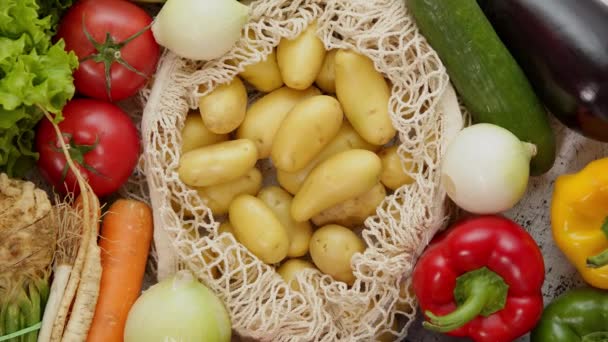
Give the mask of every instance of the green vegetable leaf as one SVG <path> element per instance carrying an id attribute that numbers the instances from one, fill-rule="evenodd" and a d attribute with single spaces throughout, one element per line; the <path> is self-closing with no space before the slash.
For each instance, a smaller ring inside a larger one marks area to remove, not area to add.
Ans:
<path id="1" fill-rule="evenodd" d="M 38 11 L 40 18 L 50 17 L 51 29 L 53 35 L 57 25 L 63 13 L 73 4 L 74 0 L 38 0 L 37 2 L 40 7 Z"/>
<path id="2" fill-rule="evenodd" d="M 61 111 L 69 99 L 73 97 L 75 90 L 72 73 L 78 66 L 77 56 L 73 52 L 67 53 L 62 39 L 54 45 L 51 41 L 51 36 L 53 17 L 48 15 L 40 16 L 37 0 L 1 0 L 0 5 L 0 169 L 12 176 L 20 176 L 32 167 L 38 156 L 33 150 L 34 128 L 44 115 L 41 108 L 61 118 Z"/>

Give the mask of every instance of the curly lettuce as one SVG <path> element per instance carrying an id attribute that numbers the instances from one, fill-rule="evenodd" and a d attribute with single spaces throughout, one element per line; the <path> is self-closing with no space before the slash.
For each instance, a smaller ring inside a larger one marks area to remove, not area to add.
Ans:
<path id="1" fill-rule="evenodd" d="M 41 16 L 39 12 L 40 8 L 36 0 L 1 0 L 0 5 L 0 170 L 12 176 L 21 176 L 33 166 L 39 155 L 33 150 L 35 125 L 42 119 L 44 109 L 60 118 L 62 109 L 73 96 L 75 91 L 72 74 L 79 64 L 75 53 L 65 51 L 65 45 L 62 40 L 53 44 L 50 35 L 53 29 L 53 25 L 57 19 L 50 15 Z"/>
<path id="2" fill-rule="evenodd" d="M 39 12 L 39 17 L 43 18 L 49 16 L 51 21 L 51 32 L 55 33 L 55 30 L 60 19 L 64 12 L 73 4 L 74 0 L 37 0 L 39 7 L 38 14 Z"/>

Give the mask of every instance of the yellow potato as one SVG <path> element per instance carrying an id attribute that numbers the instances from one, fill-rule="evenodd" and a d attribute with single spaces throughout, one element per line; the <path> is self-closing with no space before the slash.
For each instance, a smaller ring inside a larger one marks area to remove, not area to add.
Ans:
<path id="1" fill-rule="evenodd" d="M 289 259 L 280 266 L 277 270 L 277 272 L 292 289 L 296 291 L 300 290 L 298 282 L 296 280 L 296 274 L 306 269 L 316 269 L 314 265 L 306 260 L 296 259 Z"/>
<path id="2" fill-rule="evenodd" d="M 295 172 L 286 172 L 281 170 L 277 170 L 277 179 L 280 185 L 292 194 L 296 194 L 304 181 L 314 167 L 328 158 L 338 153 L 351 149 L 364 149 L 372 151 L 376 151 L 379 147 L 371 144 L 362 139 L 349 123 L 345 119 L 337 134 L 319 154 L 303 168 Z"/>
<path id="3" fill-rule="evenodd" d="M 211 210 L 214 215 L 222 215 L 227 213 L 230 204 L 235 197 L 241 194 L 249 194 L 255 196 L 262 187 L 262 175 L 260 171 L 254 167 L 243 176 L 232 181 L 202 188 L 197 188 L 197 192 Z"/>
<path id="4" fill-rule="evenodd" d="M 269 157 L 276 132 L 284 119 L 293 107 L 300 101 L 304 99 L 321 93 L 315 86 L 302 91 L 291 89 L 286 87 L 282 87 L 264 96 L 251 105 L 247 111 L 246 116 L 243 122 L 236 132 L 236 137 L 240 139 L 250 139 L 256 144 L 258 151 L 259 158 L 262 159 Z"/>
<path id="5" fill-rule="evenodd" d="M 271 186 L 265 188 L 260 191 L 257 197 L 265 203 L 274 213 L 286 229 L 288 234 L 290 243 L 288 253 L 288 257 L 297 257 L 304 256 L 308 251 L 310 239 L 312 232 L 312 227 L 309 221 L 300 222 L 296 222 L 291 216 L 290 210 L 292 201 L 292 197 L 289 193 L 277 186 Z"/>
<path id="6" fill-rule="evenodd" d="M 187 185 L 195 187 L 205 187 L 219 184 L 231 181 L 243 176 L 253 168 L 257 160 L 257 150 L 255 145 L 251 140 L 245 139 L 238 139 L 219 143 L 212 145 L 199 148 L 188 152 L 181 156 L 178 172 L 180 179 Z"/>
<path id="7" fill-rule="evenodd" d="M 399 300 L 396 304 L 396 309 L 405 313 L 413 313 L 416 309 L 411 305 L 413 304 L 408 302 L 404 299 L 411 298 L 415 298 L 415 293 L 411 282 L 402 281 L 400 284 L 400 289 Z"/>
<path id="8" fill-rule="evenodd" d="M 210 131 L 219 134 L 223 134 L 228 133 L 236 129 L 243 121 L 246 113 L 248 97 L 246 89 L 241 80 L 237 76 L 230 83 L 220 85 L 207 95 L 199 98 L 199 110 L 205 125 Z"/>
<path id="9" fill-rule="evenodd" d="M 237 240 L 261 260 L 268 264 L 278 263 L 287 256 L 289 245 L 289 241 L 286 229 L 282 225 L 279 220 L 269 207 L 264 202 L 257 198 L 250 195 L 244 194 L 234 199 L 229 208 L 229 218 L 234 230 L 234 234 Z"/>
<path id="10" fill-rule="evenodd" d="M 389 189 L 395 190 L 404 185 L 413 183 L 415 181 L 409 175 L 404 172 L 401 162 L 401 160 L 397 152 L 398 147 L 395 146 L 385 148 L 378 152 L 378 154 L 382 161 L 383 170 L 380 177 L 382 183 Z M 406 167 L 410 167 L 411 163 L 406 161 Z"/>
<path id="11" fill-rule="evenodd" d="M 377 341 L 380 342 L 392 342 L 396 340 L 398 336 L 394 334 L 389 331 L 386 331 L 377 337 Z M 391 330 L 396 332 L 400 332 L 401 330 L 400 321 L 397 319 L 395 319 L 391 327 Z"/>
<path id="12" fill-rule="evenodd" d="M 381 170 L 381 162 L 378 156 L 370 151 L 359 149 L 353 149 L 335 155 L 326 160 L 313 169 L 302 185 L 301 189 L 297 192 L 293 200 L 291 209 L 292 217 L 299 222 L 308 220 L 319 213 L 340 203 L 360 195 L 368 191 L 378 183 Z"/>
<path id="13" fill-rule="evenodd" d="M 221 223 L 219 229 L 218 227 L 218 232 L 219 234 L 226 233 L 234 234 L 234 229 L 232 225 L 229 221 L 224 221 L 226 222 Z"/>
<path id="14" fill-rule="evenodd" d="M 262 92 L 270 92 L 283 86 L 283 82 L 277 62 L 276 53 L 274 50 L 260 62 L 246 66 L 244 70 L 238 75 L 241 77 L 258 90 Z"/>
<path id="15" fill-rule="evenodd" d="M 335 85 L 335 55 L 338 50 L 334 49 L 327 52 L 321 69 L 315 81 L 316 85 L 322 90 L 326 93 L 335 94 L 336 90 Z"/>
<path id="16" fill-rule="evenodd" d="M 317 24 L 315 20 L 297 37 L 290 40 L 286 39 L 282 39 L 277 48 L 277 60 L 280 72 L 284 82 L 289 88 L 302 90 L 311 86 L 315 80 L 321 69 L 326 52 L 324 45 L 320 38 L 316 34 L 317 28 Z"/>
<path id="17" fill-rule="evenodd" d="M 340 50 L 335 55 L 335 72 L 336 94 L 343 107 L 345 115 L 360 135 L 370 143 L 377 145 L 383 145 L 390 141 L 396 134 L 388 111 L 389 107 L 390 89 L 382 74 L 377 71 L 369 58 L 352 51 Z"/>
<path id="18" fill-rule="evenodd" d="M 339 281 L 352 285 L 355 280 L 351 265 L 352 256 L 356 253 L 363 253 L 365 249 L 365 245 L 362 239 L 346 227 L 331 224 L 324 226 L 315 231 L 312 237 L 310 247 L 310 254 L 313 261 L 319 270 Z"/>
<path id="19" fill-rule="evenodd" d="M 277 131 L 271 151 L 271 158 L 274 165 L 277 169 L 289 172 L 295 172 L 305 167 L 337 134 L 343 122 L 343 113 L 339 102 L 333 97 L 325 95 L 318 95 L 303 100 L 294 106 L 282 123 Z"/>
<path id="20" fill-rule="evenodd" d="M 181 132 L 182 140 L 181 150 L 182 154 L 197 148 L 228 140 L 229 138 L 228 134 L 217 134 L 210 131 L 207 128 L 204 124 L 201 115 L 197 112 L 192 111 L 187 115 L 184 126 Z"/>
<path id="21" fill-rule="evenodd" d="M 374 214 L 379 204 L 383 201 L 386 196 L 386 190 L 382 184 L 378 183 L 370 190 L 354 198 L 341 203 L 323 211 L 319 214 L 313 217 L 312 220 L 315 225 L 320 226 L 331 223 L 337 224 L 351 228 L 354 228 L 363 224 L 366 218 Z"/>

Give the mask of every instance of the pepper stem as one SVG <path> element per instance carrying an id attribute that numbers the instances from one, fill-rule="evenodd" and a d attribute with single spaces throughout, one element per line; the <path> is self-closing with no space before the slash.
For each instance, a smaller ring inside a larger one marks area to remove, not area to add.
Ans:
<path id="1" fill-rule="evenodd" d="M 587 258 L 586 263 L 588 268 L 599 268 L 608 265 L 608 249 L 607 249 L 596 255 Z M 607 217 L 601 227 L 602 231 L 608 240 L 608 217 Z"/>
<path id="2" fill-rule="evenodd" d="M 472 320 L 479 315 L 486 317 L 504 308 L 508 290 L 508 286 L 499 275 L 485 267 L 466 273 L 457 278 L 454 294 L 455 299 L 458 306 L 453 312 L 443 316 L 438 316 L 426 310 L 425 314 L 429 317 L 430 322 L 423 322 L 424 327 L 430 330 L 445 333 L 460 328 Z"/>
<path id="3" fill-rule="evenodd" d="M 587 258 L 587 266 L 590 268 L 599 268 L 608 265 L 608 249 L 601 253 L 594 256 L 590 257 Z"/>
<path id="4" fill-rule="evenodd" d="M 589 334 L 582 337 L 581 342 L 603 342 L 608 341 L 608 332 L 595 332 L 590 334 Z"/>

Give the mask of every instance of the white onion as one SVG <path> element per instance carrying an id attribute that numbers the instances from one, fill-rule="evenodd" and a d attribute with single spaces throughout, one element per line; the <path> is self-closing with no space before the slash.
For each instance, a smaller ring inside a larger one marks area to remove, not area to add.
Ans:
<path id="1" fill-rule="evenodd" d="M 194 60 L 210 60 L 220 57 L 229 51 L 240 38 L 242 29 L 249 19 L 249 7 L 234 0 L 167 0 L 158 14 L 152 26 L 152 31 L 157 42 L 179 56 Z"/>
<path id="2" fill-rule="evenodd" d="M 534 145 L 520 141 L 513 133 L 501 127 L 486 123 L 471 125 L 459 132 L 450 143 L 443 157 L 441 168 L 443 186 L 454 203 L 466 211 L 477 214 L 496 214 L 512 208 L 525 194 L 529 178 L 529 167 L 531 158 L 537 153 Z"/>
<path id="3" fill-rule="evenodd" d="M 206 287 L 194 279 L 190 271 L 179 271 L 172 277 L 164 280 L 145 291 L 137 300 L 130 310 L 125 327 L 124 342 L 202 341 L 209 342 L 231 342 L 231 324 L 229 316 L 222 302 Z"/>

